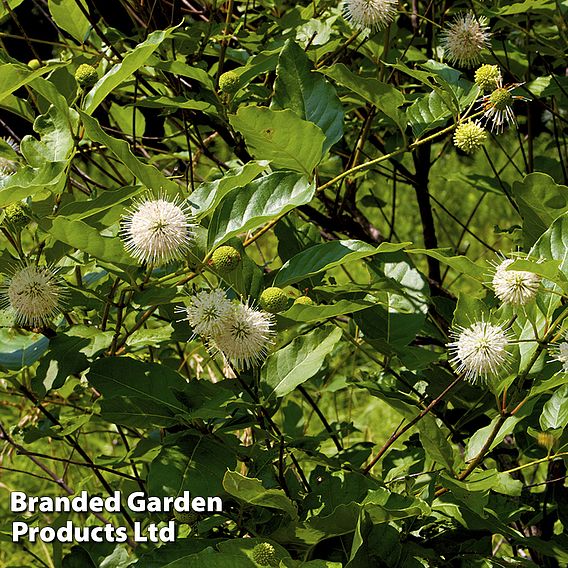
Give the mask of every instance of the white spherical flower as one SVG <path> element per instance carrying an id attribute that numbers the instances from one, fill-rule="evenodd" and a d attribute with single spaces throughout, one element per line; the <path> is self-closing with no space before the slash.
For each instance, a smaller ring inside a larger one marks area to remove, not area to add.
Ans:
<path id="1" fill-rule="evenodd" d="M 527 271 L 515 270 L 506 270 L 514 261 L 514 259 L 504 259 L 496 268 L 492 283 L 496 295 L 502 302 L 517 306 L 525 305 L 534 299 L 538 291 L 541 279 L 538 275 Z"/>
<path id="2" fill-rule="evenodd" d="M 473 13 L 459 14 L 443 33 L 441 39 L 441 43 L 444 49 L 446 56 L 451 63 L 456 63 L 461 66 L 467 67 L 471 67 L 478 63 L 480 59 L 482 50 L 488 45 L 490 35 L 488 31 L 487 20 L 484 16 L 478 19 Z"/>
<path id="3" fill-rule="evenodd" d="M 162 196 L 157 198 L 148 198 L 136 203 L 123 219 L 121 234 L 127 251 L 140 262 L 144 262 L 159 265 L 164 264 L 171 260 L 183 257 L 193 239 L 194 233 L 192 223 L 185 207 L 177 202 L 177 198 L 171 201 Z"/>
<path id="4" fill-rule="evenodd" d="M 270 314 L 240 303 L 233 305 L 231 316 L 213 337 L 213 343 L 233 366 L 238 369 L 253 367 L 259 363 L 265 358 L 269 345 L 273 342 L 274 332 L 274 319 Z"/>
<path id="5" fill-rule="evenodd" d="M 21 325 L 36 327 L 47 325 L 52 318 L 59 312 L 59 307 L 62 297 L 62 289 L 54 271 L 47 267 L 32 265 L 27 265 L 16 271 L 10 279 L 4 290 L 5 300 L 3 304 L 14 312 L 16 322 Z"/>
<path id="6" fill-rule="evenodd" d="M 226 296 L 224 290 L 219 289 L 208 291 L 201 291 L 191 296 L 190 304 L 180 310 L 187 316 L 183 319 L 188 321 L 195 333 L 204 337 L 208 337 L 219 332 L 221 329 L 231 317 L 233 309 L 233 304 Z"/>
<path id="7" fill-rule="evenodd" d="M 473 324 L 467 328 L 460 328 L 454 333 L 455 341 L 448 344 L 451 356 L 451 360 L 458 373 L 464 373 L 466 380 L 475 383 L 479 381 L 485 383 L 489 377 L 498 375 L 502 369 L 506 368 L 510 354 L 507 349 L 510 342 L 507 333 L 501 325 L 495 325 L 482 320 Z"/>
<path id="8" fill-rule="evenodd" d="M 553 356 L 551 360 L 560 362 L 563 366 L 563 372 L 568 373 L 568 341 L 563 341 L 563 342 L 553 347 L 552 352 Z"/>
<path id="9" fill-rule="evenodd" d="M 393 20 L 397 10 L 398 0 L 344 0 L 343 9 L 345 18 L 356 28 L 364 30 L 364 29 L 379 30 L 384 28 Z"/>

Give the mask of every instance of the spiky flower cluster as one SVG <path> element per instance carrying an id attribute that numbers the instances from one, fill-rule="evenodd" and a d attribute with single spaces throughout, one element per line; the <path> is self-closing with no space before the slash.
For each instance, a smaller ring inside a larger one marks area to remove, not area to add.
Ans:
<path id="1" fill-rule="evenodd" d="M 98 76 L 97 71 L 94 67 L 88 64 L 81 64 L 77 69 L 75 73 L 75 78 L 80 87 L 84 89 L 92 87 L 98 80 Z"/>
<path id="2" fill-rule="evenodd" d="M 54 271 L 50 267 L 31 265 L 25 265 L 15 271 L 4 290 L 4 306 L 14 313 L 16 323 L 26 326 L 35 327 L 47 325 L 50 321 L 59 311 L 59 307 L 62 297 L 62 289 Z"/>
<path id="3" fill-rule="evenodd" d="M 441 42 L 447 59 L 452 63 L 456 63 L 463 67 L 471 67 L 478 63 L 481 57 L 481 53 L 488 44 L 490 35 L 488 31 L 487 20 L 483 17 L 478 18 L 471 12 L 456 16 L 454 20 L 442 34 Z"/>
<path id="4" fill-rule="evenodd" d="M 497 65 L 485 64 L 478 68 L 475 73 L 475 83 L 484 91 L 491 91 L 497 88 L 502 81 L 501 71 Z"/>
<path id="5" fill-rule="evenodd" d="M 267 542 L 257 544 L 252 551 L 252 555 L 254 562 L 261 566 L 276 566 L 278 561 L 277 553 L 273 545 Z"/>
<path id="6" fill-rule="evenodd" d="M 240 78 L 239 74 L 234 71 L 228 71 L 219 76 L 219 89 L 223 92 L 230 94 L 234 94 L 239 88 Z"/>
<path id="7" fill-rule="evenodd" d="M 448 344 L 451 356 L 451 361 L 458 373 L 463 373 L 468 381 L 474 384 L 480 383 L 484 384 L 490 378 L 498 375 L 507 365 L 510 354 L 507 350 L 510 342 L 507 332 L 502 325 L 497 325 L 481 320 L 466 328 L 460 327 L 453 334 L 455 340 Z"/>
<path id="8" fill-rule="evenodd" d="M 353 27 L 363 30 L 370 30 L 374 31 L 383 29 L 394 19 L 397 9 L 398 0 L 345 0 L 343 7 L 344 16 L 350 22 Z"/>
<path id="9" fill-rule="evenodd" d="M 161 265 L 173 260 L 182 258 L 185 254 L 194 237 L 194 226 L 191 222 L 185 206 L 179 204 L 177 199 L 170 201 L 164 196 L 156 198 L 149 197 L 135 204 L 133 208 L 123 217 L 121 233 L 125 247 L 130 254 L 140 262 Z"/>
<path id="10" fill-rule="evenodd" d="M 274 337 L 274 320 L 271 314 L 258 310 L 247 304 L 231 301 L 226 296 L 223 290 L 218 289 L 199 292 L 191 297 L 189 306 L 180 310 L 186 313 L 184 320 L 188 320 L 194 331 L 205 339 L 211 347 L 219 351 L 236 369 L 244 369 L 255 366 L 263 360 Z"/>
<path id="11" fill-rule="evenodd" d="M 552 360 L 557 361 L 561 363 L 563 367 L 563 372 L 568 373 L 568 341 L 565 340 L 552 348 L 552 356 L 553 354 Z"/>
<path id="12" fill-rule="evenodd" d="M 492 283 L 496 295 L 502 302 L 516 306 L 520 306 L 525 305 L 534 299 L 538 291 L 541 279 L 539 276 L 531 272 L 518 270 L 506 270 L 514 261 L 514 259 L 504 259 L 496 268 Z"/>
<path id="13" fill-rule="evenodd" d="M 481 148 L 487 137 L 487 133 L 485 131 L 477 122 L 468 121 L 458 125 L 455 131 L 453 140 L 456 147 L 468 154 L 472 154 Z"/>
<path id="14" fill-rule="evenodd" d="M 481 101 L 481 107 L 484 111 L 483 118 L 485 125 L 490 122 L 492 131 L 499 133 L 503 132 L 506 124 L 515 122 L 515 117 L 512 108 L 514 100 L 526 100 L 523 96 L 512 95 L 511 91 L 521 84 L 515 84 L 507 86 L 503 86 L 502 82 L 499 82 L 497 88 L 490 93 L 484 96 Z"/>

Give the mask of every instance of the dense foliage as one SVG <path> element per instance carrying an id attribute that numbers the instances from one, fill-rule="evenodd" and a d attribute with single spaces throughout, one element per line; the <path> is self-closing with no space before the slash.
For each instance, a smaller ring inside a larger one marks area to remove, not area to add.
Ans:
<path id="1" fill-rule="evenodd" d="M 242 568 L 266 565 L 288 567 L 568 566 L 566 460 L 568 413 L 568 244 L 566 21 L 566 0 L 425 1 L 350 0 L 341 5 L 331 1 L 221 0 L 4 0 L 0 5 L 0 253 L 2 307 L 0 319 L 0 561 L 3 566 Z M 34 495 L 108 495 L 141 491 L 153 496 L 221 496 L 223 512 L 186 516 L 170 513 L 10 513 L 8 492 L 18 490 Z M 58 527 L 70 520 L 77 526 L 176 524 L 175 543 L 12 543 L 12 522 Z"/>

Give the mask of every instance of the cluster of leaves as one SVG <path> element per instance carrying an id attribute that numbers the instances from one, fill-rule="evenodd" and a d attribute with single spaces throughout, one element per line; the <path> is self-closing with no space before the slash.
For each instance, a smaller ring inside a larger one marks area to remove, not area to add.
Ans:
<path id="1" fill-rule="evenodd" d="M 335 3 L 326 2 L 119 2 L 110 7 L 83 0 L 7 0 L 1 4 L 0 119 L 20 145 L 0 144 L 1 272 L 8 281 L 18 261 L 56 266 L 67 293 L 61 316 L 39 330 L 15 327 L 9 308 L 0 313 L 0 423 L 2 492 L 24 487 L 32 494 L 71 494 L 85 487 L 92 495 L 142 490 L 153 496 L 223 496 L 225 511 L 179 526 L 175 544 L 130 546 L 107 543 L 20 548 L 10 543 L 12 515 L 0 529 L 5 563 L 74 567 L 254 567 L 254 546 L 269 541 L 283 567 L 558 566 L 568 562 L 565 428 L 568 424 L 568 377 L 561 363 L 550 363 L 549 345 L 561 341 L 567 313 L 568 201 L 566 147 L 568 83 L 564 75 L 567 2 L 544 0 L 476 2 L 400 2 L 397 18 L 385 31 L 365 34 L 352 29 Z M 215 286 L 254 303 L 268 286 L 282 287 L 291 298 L 308 294 L 314 304 L 294 304 L 277 316 L 277 342 L 262 366 L 244 371 L 231 369 L 174 314 L 191 291 Z M 488 18 L 493 36 L 482 62 L 498 65 L 508 83 L 519 83 L 527 103 L 515 103 L 519 123 L 471 158 L 455 151 L 451 134 L 482 96 L 471 71 L 445 65 L 438 37 L 450 18 L 463 9 Z M 188 258 L 156 268 L 136 263 L 119 238 L 124 210 L 146 192 L 187 200 L 198 227 Z M 508 323 L 515 337 L 509 370 L 489 388 L 468 384 L 447 363 L 450 328 L 484 318 Z M 487 282 L 495 250 L 523 249 L 532 260 L 517 260 L 510 268 L 537 273 L 543 280 L 535 301 L 517 311 L 499 303 Z M 227 276 L 219 275 L 208 262 L 214 249 L 227 243 L 240 251 L 241 264 Z M 167 522 L 168 514 L 137 515 L 126 510 L 110 519 L 115 524 Z M 96 83 L 78 85 L 75 72 L 83 63 L 96 67 Z M 21 518 L 31 524 L 63 524 L 65 514 Z M 9 217 L 11 205 L 29 207 L 16 225 Z M 100 523 L 100 518 L 76 516 L 76 524 Z"/>

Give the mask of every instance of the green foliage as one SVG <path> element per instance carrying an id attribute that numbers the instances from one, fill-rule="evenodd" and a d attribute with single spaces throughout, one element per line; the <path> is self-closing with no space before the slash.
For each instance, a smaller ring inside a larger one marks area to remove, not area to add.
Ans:
<path id="1" fill-rule="evenodd" d="M 387 28 L 354 30 L 337 2 L 106 2 L 8 0 L 0 3 L 0 123 L 10 137 L 0 141 L 0 409 L 0 565 L 76 568 L 251 568 L 262 566 L 329 568 L 480 566 L 567 566 L 568 238 L 566 2 L 393 2 L 394 20 Z M 221 499 L 223 510 L 190 510 L 15 513 L 9 510 L 9 491 L 58 497 L 88 492 L 91 496 L 140 493 L 169 501 L 180 497 Z M 14 520 L 36 527 L 110 527 L 175 528 L 174 542 L 11 542 Z M 459 69 L 443 37 L 455 15 L 468 10 L 487 19 L 489 43 L 479 51 L 479 67 Z M 135 258 L 175 258 L 160 266 L 136 260 L 127 250 L 143 252 Z M 54 281 L 48 286 L 35 267 L 48 267 Z"/>

